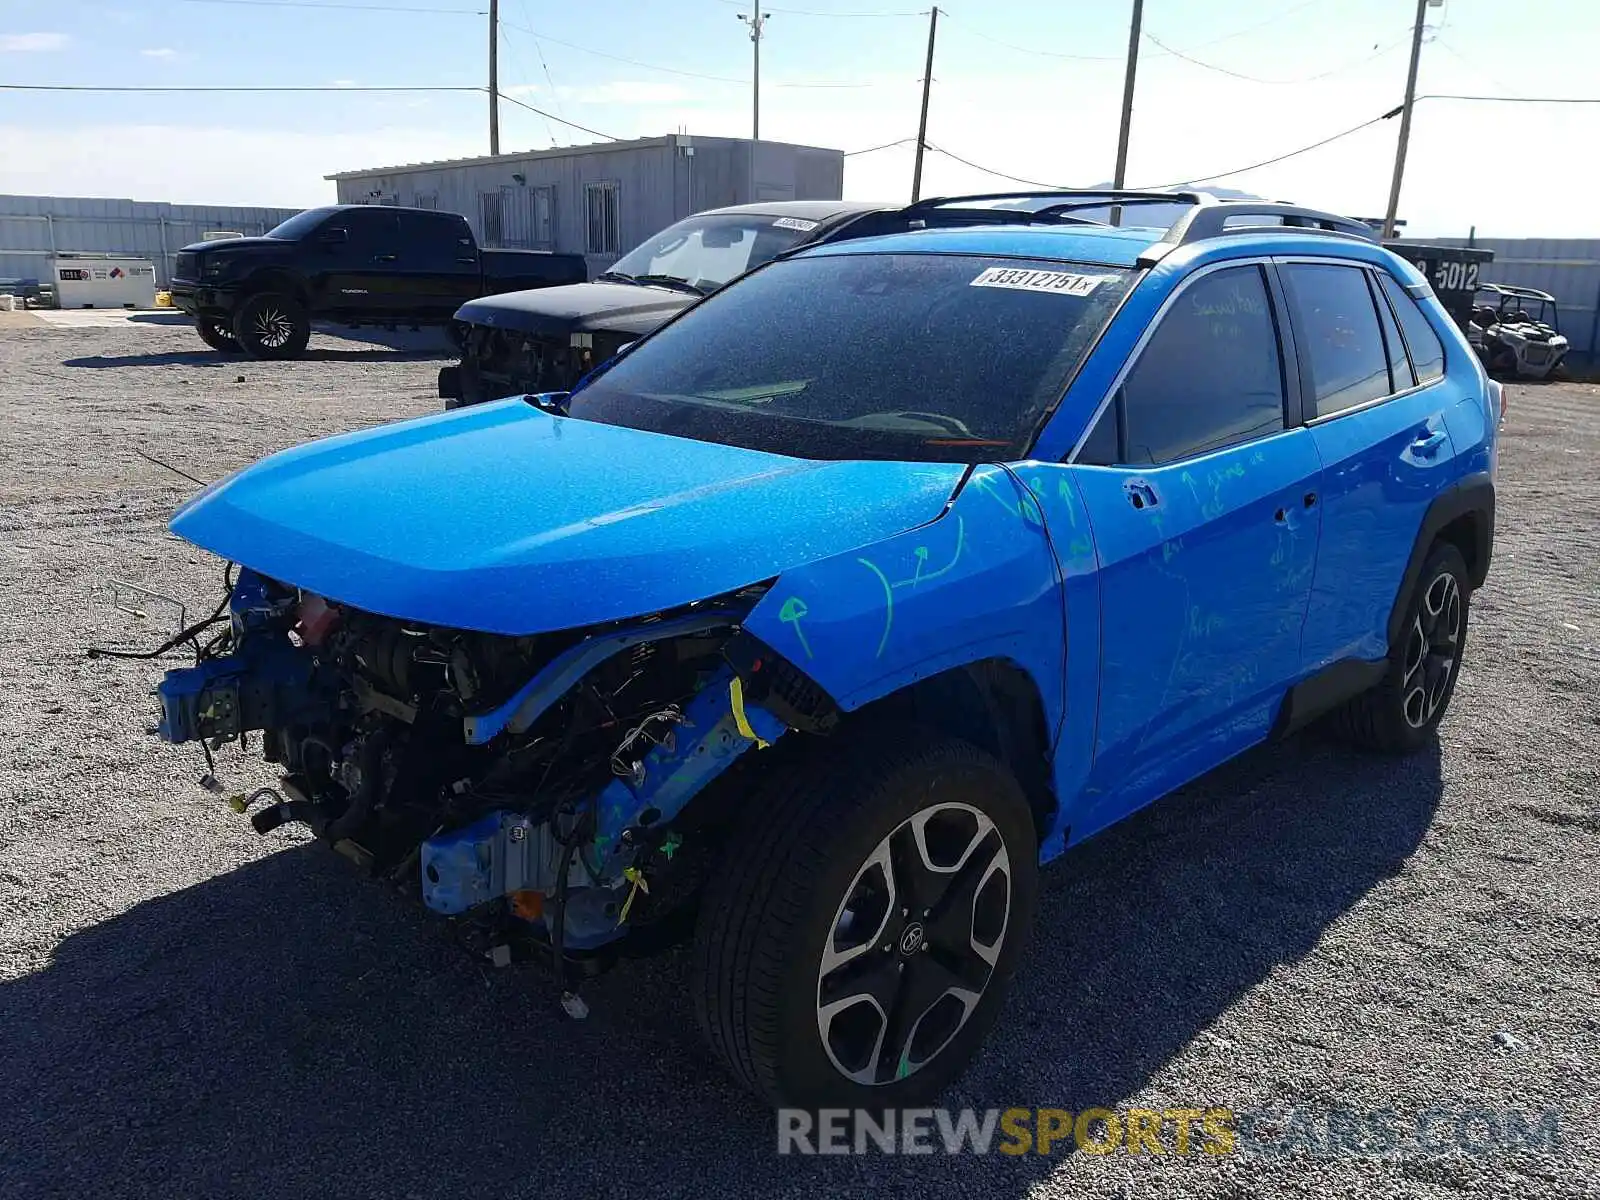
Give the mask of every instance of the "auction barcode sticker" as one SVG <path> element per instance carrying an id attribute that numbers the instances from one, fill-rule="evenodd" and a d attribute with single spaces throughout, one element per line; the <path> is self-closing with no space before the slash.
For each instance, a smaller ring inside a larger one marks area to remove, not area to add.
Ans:
<path id="1" fill-rule="evenodd" d="M 803 232 L 809 232 L 818 227 L 819 221 L 790 217 L 784 217 L 773 221 L 771 228 L 793 230 Z"/>
<path id="2" fill-rule="evenodd" d="M 971 282 L 971 286 L 1000 288 L 1076 296 L 1088 296 L 1096 287 L 1116 277 L 1107 275 L 1087 275 L 1074 273 L 1032 269 L 991 267 L 984 270 Z"/>

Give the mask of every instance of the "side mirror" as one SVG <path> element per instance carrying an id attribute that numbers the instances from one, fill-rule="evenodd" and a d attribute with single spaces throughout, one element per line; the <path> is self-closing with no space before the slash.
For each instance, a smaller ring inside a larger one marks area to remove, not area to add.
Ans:
<path id="1" fill-rule="evenodd" d="M 349 233 L 347 229 L 341 227 L 325 228 L 319 235 L 318 241 L 325 246 L 330 247 L 347 244 L 349 240 Z"/>

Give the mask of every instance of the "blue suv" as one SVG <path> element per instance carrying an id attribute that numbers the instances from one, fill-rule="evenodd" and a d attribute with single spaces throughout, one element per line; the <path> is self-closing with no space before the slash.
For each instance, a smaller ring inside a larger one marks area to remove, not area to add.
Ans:
<path id="1" fill-rule="evenodd" d="M 1040 864 L 1247 748 L 1325 716 L 1355 744 L 1404 752 L 1430 739 L 1456 688 L 1472 594 L 1490 567 L 1499 394 L 1419 273 L 1353 221 L 1297 208 L 1176 193 L 1057 193 L 928 201 L 929 228 L 808 249 L 773 262 L 694 305 L 593 372 L 572 394 L 528 395 L 316 442 L 274 456 L 201 493 L 174 516 L 172 530 L 229 561 L 228 593 L 211 619 L 181 633 L 198 658 L 160 683 L 161 736 L 214 748 L 256 730 L 282 784 L 234 799 L 260 832 L 302 820 L 363 869 L 414 889 L 488 960 L 548 962 L 567 1013 L 582 1016 L 581 979 L 620 956 L 691 936 L 694 1001 L 710 1045 L 738 1078 L 773 1103 L 883 1108 L 927 1099 L 955 1077 L 993 1023 L 1029 932 Z M 1105 226 L 1083 215 L 1108 203 L 1186 205 L 1169 230 Z"/>

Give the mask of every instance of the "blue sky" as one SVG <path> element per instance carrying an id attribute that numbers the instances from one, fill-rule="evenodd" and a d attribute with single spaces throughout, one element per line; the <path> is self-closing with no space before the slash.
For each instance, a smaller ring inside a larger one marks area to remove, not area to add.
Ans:
<path id="1" fill-rule="evenodd" d="M 331 199 L 328 171 L 486 153 L 486 98 L 475 94 L 131 95 L 0 93 L 0 191 L 121 196 L 191 202 L 309 205 Z M 1128 183 L 1156 186 L 1230 170 L 1334 134 L 1395 106 L 1403 93 L 1411 5 L 1404 0 L 1239 0 L 1229 5 L 1147 0 L 1140 74 Z M 371 85 L 478 86 L 484 81 L 487 0 L 339 0 L 343 3 L 455 9 L 449 13 L 362 11 L 309 0 L 299 7 L 213 0 L 0 0 L 0 80 L 12 83 Z M 1056 184 L 1092 184 L 1111 177 L 1129 5 L 1082 0 L 953 0 L 941 19 L 928 141 L 984 167 Z M 750 47 L 738 0 L 502 0 L 501 89 L 601 132 L 629 138 L 672 132 L 748 136 Z M 1592 147 L 1600 133 L 1600 106 L 1475 105 L 1441 100 L 1419 103 L 1401 212 L 1413 234 L 1595 235 Z M 763 48 L 763 136 L 854 151 L 914 135 L 927 24 L 916 0 L 794 0 L 772 7 Z M 1600 96 L 1589 63 L 1600 40 L 1600 7 L 1591 0 L 1544 0 L 1535 10 L 1488 0 L 1453 0 L 1430 10 L 1420 92 Z M 1383 211 L 1398 121 L 1384 121 L 1314 153 L 1218 181 L 1229 186 L 1363 216 Z M 910 144 L 847 160 L 847 196 L 898 199 L 910 190 Z M 593 141 L 592 136 L 503 104 L 503 149 Z M 930 153 L 924 193 L 1003 189 L 1008 181 Z"/>

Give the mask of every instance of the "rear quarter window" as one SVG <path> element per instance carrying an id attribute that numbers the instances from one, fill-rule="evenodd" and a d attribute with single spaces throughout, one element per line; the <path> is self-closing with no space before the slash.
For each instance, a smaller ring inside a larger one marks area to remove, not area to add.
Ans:
<path id="1" fill-rule="evenodd" d="M 1427 318 L 1415 301 L 1388 272 L 1379 271 L 1379 277 L 1382 288 L 1401 326 L 1418 382 L 1424 384 L 1442 378 L 1444 374 L 1444 350 L 1443 345 Z"/>

